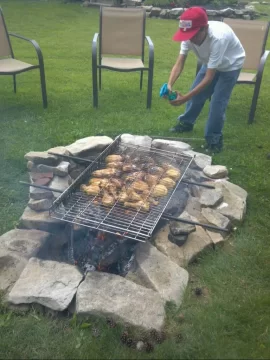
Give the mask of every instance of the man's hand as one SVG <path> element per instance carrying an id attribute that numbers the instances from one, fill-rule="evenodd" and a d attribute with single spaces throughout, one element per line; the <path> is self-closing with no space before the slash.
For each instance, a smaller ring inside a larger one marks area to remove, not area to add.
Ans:
<path id="1" fill-rule="evenodd" d="M 177 94 L 177 98 L 174 100 L 169 101 L 171 105 L 175 106 L 179 106 L 184 104 L 187 100 L 185 96 L 182 95 L 177 91 L 176 90 Z"/>

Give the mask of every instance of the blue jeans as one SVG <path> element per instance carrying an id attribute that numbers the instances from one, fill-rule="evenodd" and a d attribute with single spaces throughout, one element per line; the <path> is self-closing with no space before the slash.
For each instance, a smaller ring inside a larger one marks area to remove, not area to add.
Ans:
<path id="1" fill-rule="evenodd" d="M 241 69 L 237 70 L 224 72 L 217 71 L 213 80 L 206 88 L 187 102 L 185 113 L 179 116 L 178 120 L 185 123 L 194 125 L 197 118 L 202 110 L 207 99 L 211 97 L 210 108 L 207 123 L 205 129 L 205 135 L 206 141 L 210 144 L 217 144 L 222 136 L 222 130 L 224 125 L 226 109 L 234 86 L 236 83 Z M 192 89 L 198 85 L 203 79 L 207 70 L 207 66 L 203 65 L 198 73 L 194 82 L 191 88 Z"/>

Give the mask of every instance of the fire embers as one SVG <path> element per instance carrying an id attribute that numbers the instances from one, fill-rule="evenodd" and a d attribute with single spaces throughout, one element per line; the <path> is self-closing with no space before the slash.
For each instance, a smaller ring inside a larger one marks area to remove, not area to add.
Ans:
<path id="1" fill-rule="evenodd" d="M 82 271 L 85 274 L 92 271 L 98 271 L 107 272 L 123 276 L 127 274 L 133 264 L 135 256 L 134 255 L 135 248 L 138 243 L 115 236 L 101 231 L 95 232 L 87 230 L 85 233 L 79 233 L 74 236 L 74 243 L 73 248 L 75 263 Z"/>

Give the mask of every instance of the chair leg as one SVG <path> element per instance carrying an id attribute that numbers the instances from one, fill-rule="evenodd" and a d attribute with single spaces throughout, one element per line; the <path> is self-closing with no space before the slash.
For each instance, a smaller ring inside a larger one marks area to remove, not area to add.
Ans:
<path id="1" fill-rule="evenodd" d="M 40 73 L 41 89 L 42 93 L 43 107 L 44 109 L 47 108 L 48 103 L 47 102 L 47 95 L 46 86 L 45 73 L 44 66 L 43 62 L 40 66 Z"/>
<path id="2" fill-rule="evenodd" d="M 142 90 L 143 78 L 143 71 L 141 71 L 140 80 L 140 90 Z"/>
<path id="3" fill-rule="evenodd" d="M 13 75 L 13 84 L 14 92 L 15 94 L 17 89 L 16 84 L 16 75 Z"/>
<path id="4" fill-rule="evenodd" d="M 101 68 L 99 68 L 99 90 L 101 90 L 102 74 L 101 76 Z"/>
<path id="5" fill-rule="evenodd" d="M 261 79 L 258 79 L 255 84 L 254 93 L 253 92 L 252 102 L 249 114 L 248 124 L 249 124 L 253 123 L 255 115 L 256 108 L 257 106 L 257 102 L 260 90 L 261 83 Z"/>
<path id="6" fill-rule="evenodd" d="M 98 106 L 98 92 L 97 75 L 97 68 L 93 63 L 92 68 L 92 77 L 93 93 L 93 105 L 96 109 Z"/>
<path id="7" fill-rule="evenodd" d="M 148 83 L 147 100 L 147 108 L 151 109 L 152 95 L 153 79 L 153 69 L 150 69 L 148 73 Z"/>

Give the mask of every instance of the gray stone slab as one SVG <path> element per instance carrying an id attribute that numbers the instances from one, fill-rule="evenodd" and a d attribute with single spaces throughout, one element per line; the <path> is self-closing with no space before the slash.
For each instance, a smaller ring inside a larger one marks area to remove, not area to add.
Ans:
<path id="1" fill-rule="evenodd" d="M 204 207 L 214 207 L 221 203 L 223 200 L 223 194 L 221 190 L 219 189 L 212 189 L 214 190 L 208 189 L 204 189 L 203 191 L 202 189 L 200 196 L 199 201 L 203 208 Z"/>
<path id="2" fill-rule="evenodd" d="M 26 207 L 23 214 L 22 215 L 19 222 L 19 228 L 34 229 L 46 231 L 53 233 L 59 231 L 64 228 L 65 223 L 63 221 L 50 217 L 50 216 L 48 211 L 41 212 L 37 212 L 33 210 L 28 207 Z"/>
<path id="3" fill-rule="evenodd" d="M 32 210 L 37 211 L 45 211 L 49 210 L 53 203 L 53 200 L 51 199 L 46 199 L 36 200 L 30 199 L 28 203 L 28 205 Z"/>
<path id="4" fill-rule="evenodd" d="M 72 300 L 83 277 L 82 275 L 76 267 L 68 264 L 52 261 L 45 261 L 35 258 L 31 258 L 18 279 L 8 296 L 8 301 L 14 304 L 19 304 L 38 303 L 53 310 L 62 311 L 68 307 Z"/>
<path id="5" fill-rule="evenodd" d="M 71 144 L 65 147 L 70 153 L 71 155 L 79 157 L 81 153 L 82 154 L 91 150 L 96 150 L 100 151 L 105 149 L 108 145 L 110 145 L 113 141 L 112 139 L 106 136 L 91 136 L 89 137 L 83 138 L 78 140 Z"/>
<path id="6" fill-rule="evenodd" d="M 58 164 L 59 165 L 55 167 L 42 164 L 37 165 L 37 170 L 40 172 L 45 172 L 43 173 L 50 172 L 60 177 L 64 177 L 68 175 L 70 164 L 70 163 L 66 161 L 62 161 Z"/>
<path id="7" fill-rule="evenodd" d="M 31 187 L 29 188 L 29 192 L 30 198 L 32 198 L 34 200 L 49 199 L 53 198 L 53 195 L 52 191 L 44 189 L 34 188 L 36 187 Z"/>
<path id="8" fill-rule="evenodd" d="M 206 165 L 211 165 L 212 161 L 212 157 L 208 155 L 202 153 L 196 152 L 192 150 L 189 150 L 184 152 L 184 154 L 185 154 L 192 157 L 194 156 L 194 162 L 197 167 L 201 169 L 204 169 Z"/>
<path id="9" fill-rule="evenodd" d="M 160 298 L 159 294 L 151 289 L 140 286 L 122 277 L 108 273 L 96 272 L 87 273 L 85 280 L 79 286 L 76 297 L 76 311 L 78 315 L 92 315 L 111 316 L 111 317 L 131 325 L 149 329 L 153 328 L 159 330 L 162 328 L 165 319 L 164 300 Z"/>
<path id="10" fill-rule="evenodd" d="M 53 155 L 48 154 L 47 152 L 42 152 L 32 151 L 25 154 L 24 158 L 29 161 L 31 161 L 36 164 L 44 164 L 48 165 L 53 166 L 57 165 L 60 161 L 60 159 Z"/>
<path id="11" fill-rule="evenodd" d="M 147 148 L 151 148 L 152 138 L 148 136 L 144 136 L 127 134 L 122 134 L 121 137 L 121 143 L 126 144 L 137 146 L 142 146 Z"/>
<path id="12" fill-rule="evenodd" d="M 49 188 L 54 189 L 58 189 L 63 192 L 63 191 L 67 189 L 72 182 L 72 180 L 70 176 L 69 175 L 64 177 L 54 176 L 49 186 Z M 55 198 L 59 197 L 62 194 L 59 192 L 52 191 Z"/>
<path id="13" fill-rule="evenodd" d="M 228 174 L 228 170 L 225 166 L 221 165 L 207 165 L 203 170 L 204 174 L 209 177 L 213 179 L 218 179 L 225 178 Z"/>
<path id="14" fill-rule="evenodd" d="M 203 208 L 202 211 L 202 215 L 206 218 L 209 223 L 222 228 L 223 229 L 229 229 L 231 225 L 231 221 L 225 216 L 221 214 L 216 210 L 209 208 Z"/>
<path id="15" fill-rule="evenodd" d="M 190 150 L 191 148 L 192 147 L 188 144 L 180 141 L 167 140 L 161 139 L 156 139 L 152 141 L 152 147 L 155 148 L 168 151 L 179 153 L 181 153 L 184 151 Z"/>

